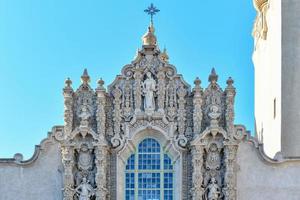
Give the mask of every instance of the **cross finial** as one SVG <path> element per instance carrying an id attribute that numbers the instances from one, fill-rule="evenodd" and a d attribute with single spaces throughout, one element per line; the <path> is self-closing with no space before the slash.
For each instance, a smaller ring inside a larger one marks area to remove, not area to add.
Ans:
<path id="1" fill-rule="evenodd" d="M 149 7 L 143 11 L 145 12 L 149 15 L 151 16 L 151 23 L 153 23 L 153 17 L 156 13 L 160 12 L 160 10 L 156 8 L 153 4 L 152 2 Z"/>

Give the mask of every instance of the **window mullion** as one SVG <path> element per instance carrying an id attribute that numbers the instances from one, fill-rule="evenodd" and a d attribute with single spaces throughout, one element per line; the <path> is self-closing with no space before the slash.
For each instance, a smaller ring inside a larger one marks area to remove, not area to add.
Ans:
<path id="1" fill-rule="evenodd" d="M 164 153 L 162 147 L 161 148 L 160 158 L 161 166 L 160 164 L 161 169 L 160 174 L 160 185 L 161 195 L 161 199 L 164 199 Z"/>
<path id="2" fill-rule="evenodd" d="M 135 183 L 134 192 L 135 200 L 138 200 L 138 162 L 139 158 L 138 151 L 136 148 L 135 155 L 135 159 L 134 174 L 134 179 Z"/>

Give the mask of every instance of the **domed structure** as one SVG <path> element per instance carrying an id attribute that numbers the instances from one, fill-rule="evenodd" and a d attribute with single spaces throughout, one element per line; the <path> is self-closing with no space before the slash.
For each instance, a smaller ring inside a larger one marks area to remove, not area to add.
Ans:
<path id="1" fill-rule="evenodd" d="M 142 39 L 143 41 L 143 45 L 149 45 L 153 46 L 157 44 L 157 39 L 155 35 L 154 34 L 155 30 L 153 24 L 152 22 L 148 28 L 148 32 L 144 35 Z"/>

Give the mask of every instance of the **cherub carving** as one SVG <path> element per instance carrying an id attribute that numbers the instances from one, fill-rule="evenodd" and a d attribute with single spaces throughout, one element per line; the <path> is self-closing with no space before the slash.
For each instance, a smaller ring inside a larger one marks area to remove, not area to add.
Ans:
<path id="1" fill-rule="evenodd" d="M 217 183 L 217 182 L 215 178 L 211 178 L 210 184 L 206 187 L 205 192 L 205 200 L 220 200 L 221 194 L 221 189 Z"/>
<path id="2" fill-rule="evenodd" d="M 94 189 L 89 183 L 86 178 L 85 176 L 82 180 L 81 184 L 75 189 L 77 196 L 78 194 L 79 200 L 90 200 L 91 198 L 94 194 Z"/>

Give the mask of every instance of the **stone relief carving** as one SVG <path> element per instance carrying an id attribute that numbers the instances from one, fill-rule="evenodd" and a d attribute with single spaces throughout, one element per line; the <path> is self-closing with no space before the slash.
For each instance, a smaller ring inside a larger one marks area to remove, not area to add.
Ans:
<path id="1" fill-rule="evenodd" d="M 95 93 L 89 86 L 90 77 L 85 69 L 81 77 L 82 83 L 76 92 L 73 92 L 71 86 L 71 82 L 68 78 L 64 89 L 65 105 L 65 128 L 67 127 L 63 134 L 56 134 L 56 138 L 61 144 L 61 149 L 63 169 L 63 177 L 64 183 L 63 194 L 64 200 L 105 200 L 109 198 L 107 187 L 108 187 L 106 178 L 107 162 L 107 142 L 105 138 L 106 120 L 106 113 L 105 109 L 106 105 L 106 93 L 103 86 L 104 82 L 101 80 L 98 81 L 98 86 Z M 74 112 L 75 115 L 69 114 Z M 70 122 L 73 122 L 71 127 Z"/>
<path id="2" fill-rule="evenodd" d="M 164 130 L 172 126 L 171 133 L 167 137 L 175 136 L 172 140 L 179 146 L 185 148 L 188 142 L 186 135 L 187 127 L 189 127 L 188 134 L 192 135 L 191 124 L 187 125 L 187 98 L 191 97 L 190 87 L 182 78 L 181 76 L 176 73 L 176 69 L 166 61 L 162 60 L 160 54 L 163 54 L 154 46 L 145 48 L 139 50 L 135 59 L 131 64 L 125 66 L 122 70 L 122 74 L 118 76 L 114 82 L 109 86 L 108 93 L 112 99 L 113 103 L 113 109 L 111 114 L 113 119 L 113 128 L 114 130 L 113 137 L 109 140 L 114 148 L 121 149 L 130 135 L 128 129 L 132 130 L 138 127 L 155 126 Z M 165 131 L 169 133 L 170 129 Z"/>
<path id="3" fill-rule="evenodd" d="M 77 196 L 78 194 L 79 200 L 90 200 L 91 198 L 94 194 L 94 189 L 89 183 L 85 177 L 83 177 L 81 184 L 75 189 L 76 191 Z"/>
<path id="4" fill-rule="evenodd" d="M 193 100 L 193 130 L 195 134 L 199 134 L 201 130 L 202 120 L 202 89 L 200 86 L 201 82 L 199 78 L 195 78 L 197 79 L 194 82 L 195 86 L 193 92 L 194 93 Z"/>
<path id="5" fill-rule="evenodd" d="M 221 197 L 221 189 L 217 182 L 218 181 L 214 178 L 211 178 L 210 183 L 207 187 L 206 189 L 205 200 L 219 200 Z"/>
<path id="6" fill-rule="evenodd" d="M 233 106 L 235 94 L 235 89 L 233 86 L 233 81 L 230 77 L 227 82 L 227 86 L 224 93 L 216 82 L 218 77 L 214 69 L 213 69 L 209 78 L 210 84 L 204 92 L 202 97 L 199 89 L 200 81 L 197 80 L 195 89 L 194 89 L 194 110 L 198 108 L 195 107 L 204 102 L 202 110 L 205 121 L 202 123 L 201 132 L 197 134 L 195 133 L 193 140 L 191 142 L 191 147 L 193 170 L 193 187 L 191 190 L 192 199 L 217 200 L 225 199 L 232 200 L 236 199 L 236 169 L 237 171 L 236 156 L 238 146 L 243 134 L 237 132 L 233 124 L 234 116 Z M 199 126 L 195 129 L 195 125 L 199 120 L 199 116 L 194 115 L 194 129 L 199 131 Z M 200 101 L 196 98 L 203 98 Z"/>
<path id="7" fill-rule="evenodd" d="M 180 151 L 185 151 L 191 153 L 192 176 L 190 194 L 192 200 L 232 200 L 236 199 L 236 155 L 239 142 L 244 136 L 245 129 L 234 126 L 234 104 L 235 90 L 231 77 L 227 81 L 227 86 L 223 92 L 217 82 L 218 76 L 213 68 L 209 78 L 210 85 L 204 90 L 200 87 L 201 82 L 197 77 L 194 89 L 190 92 L 190 87 L 177 73 L 175 68 L 162 58 L 161 53 L 155 46 L 151 47 L 146 46 L 138 52 L 134 61 L 123 68 L 122 72 L 108 88 L 107 93 L 104 87 L 104 81 L 99 80 L 95 92 L 90 88 L 89 83 L 90 79 L 86 70 L 82 77 L 82 84 L 75 93 L 71 86 L 71 80 L 67 80 L 64 90 L 65 104 L 65 130 L 56 136 L 62 145 L 62 158 L 64 169 L 64 198 L 68 200 L 78 200 L 82 199 L 103 200 L 109 199 L 110 195 L 108 174 L 110 173 L 108 166 L 111 161 L 108 161 L 111 151 L 120 152 L 136 134 L 145 129 L 156 130 L 164 134 L 168 141 Z"/>
<path id="8" fill-rule="evenodd" d="M 152 77 L 151 71 L 146 73 L 146 78 L 142 85 L 143 87 L 144 103 L 144 107 L 145 113 L 150 114 L 155 110 L 155 98 L 154 100 L 155 93 L 157 89 L 156 88 L 156 82 Z"/>

